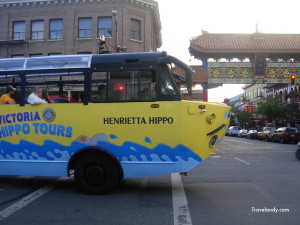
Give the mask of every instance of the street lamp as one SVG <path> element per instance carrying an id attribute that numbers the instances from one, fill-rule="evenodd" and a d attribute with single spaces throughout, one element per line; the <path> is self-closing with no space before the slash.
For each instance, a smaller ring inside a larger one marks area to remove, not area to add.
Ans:
<path id="1" fill-rule="evenodd" d="M 116 10 L 112 10 L 112 14 L 115 18 L 115 23 L 116 35 L 115 39 L 116 45 L 115 43 L 116 54 L 118 51 L 118 47 L 117 49 L 118 45 L 118 26 L 117 15 L 117 11 Z"/>

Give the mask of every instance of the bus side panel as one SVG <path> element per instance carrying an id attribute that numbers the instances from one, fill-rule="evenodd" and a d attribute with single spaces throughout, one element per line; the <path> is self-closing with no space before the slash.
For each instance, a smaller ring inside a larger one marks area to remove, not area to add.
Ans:
<path id="1" fill-rule="evenodd" d="M 182 130 L 185 126 L 182 115 L 182 102 L 154 102 L 160 106 L 153 109 L 151 102 L 143 103 L 90 103 L 86 105 L 76 103 L 58 104 L 28 105 L 21 107 L 16 105 L 12 106 L 1 106 L 2 112 L 0 116 L 0 162 L 1 174 L 49 176 L 62 176 L 67 174 L 67 164 L 73 154 L 82 149 L 86 149 L 91 146 L 108 151 L 118 159 L 123 169 L 124 177 L 131 177 L 172 173 L 177 172 L 185 172 L 192 168 L 202 161 L 201 157 L 185 144 Z"/>
<path id="2" fill-rule="evenodd" d="M 39 161 L 41 162 L 33 161 L 26 161 L 22 160 L 16 161 L 2 161 L 1 159 L 0 163 L 0 167 L 1 175 L 14 175 L 35 176 L 68 176 L 67 171 L 68 162 L 59 162 Z"/>

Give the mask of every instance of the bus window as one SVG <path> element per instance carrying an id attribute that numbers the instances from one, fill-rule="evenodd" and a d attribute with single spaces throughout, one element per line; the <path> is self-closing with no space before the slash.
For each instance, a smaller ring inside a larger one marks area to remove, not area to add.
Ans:
<path id="1" fill-rule="evenodd" d="M 82 92 L 84 91 L 83 86 L 84 81 L 84 77 L 82 73 L 78 72 L 74 73 L 30 73 L 26 74 L 25 96 L 25 100 L 33 90 L 37 87 L 48 90 L 49 98 L 50 102 L 55 103 L 68 103 L 71 98 L 71 91 Z"/>
<path id="2" fill-rule="evenodd" d="M 93 72 L 92 76 L 91 87 L 91 92 L 90 94 L 91 98 L 91 102 L 95 103 L 106 102 L 107 100 L 107 79 L 109 75 L 109 72 Z"/>
<path id="3" fill-rule="evenodd" d="M 179 94 L 178 93 L 177 88 L 174 81 L 171 76 L 170 71 L 169 73 L 168 67 L 162 67 L 162 71 L 160 79 L 160 86 L 161 96 L 163 100 L 179 100 L 180 98 Z"/>
<path id="4" fill-rule="evenodd" d="M 154 71 L 112 71 L 110 75 L 108 83 L 108 99 L 111 101 L 144 101 L 155 100 L 156 96 L 155 83 L 155 79 L 152 78 L 156 76 Z"/>

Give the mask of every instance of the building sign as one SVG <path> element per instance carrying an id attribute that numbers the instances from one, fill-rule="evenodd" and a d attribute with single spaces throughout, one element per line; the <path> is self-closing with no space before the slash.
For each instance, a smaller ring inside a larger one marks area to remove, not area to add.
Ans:
<path id="1" fill-rule="evenodd" d="M 253 113 L 253 105 L 246 105 L 244 106 L 245 108 L 244 107 L 245 111 L 252 113 Z"/>
<path id="2" fill-rule="evenodd" d="M 256 55 L 255 60 L 255 77 L 259 78 L 263 78 L 264 77 L 265 69 L 266 56 L 264 55 Z"/>

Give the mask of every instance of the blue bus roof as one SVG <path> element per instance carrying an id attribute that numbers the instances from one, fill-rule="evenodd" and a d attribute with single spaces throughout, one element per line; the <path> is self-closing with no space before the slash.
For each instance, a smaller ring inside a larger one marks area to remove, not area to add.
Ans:
<path id="1" fill-rule="evenodd" d="M 90 68 L 91 63 L 92 55 L 64 55 L 60 56 L 47 56 L 43 57 L 21 58 L 10 58 L 0 59 L 0 72 L 24 71 L 36 70 L 59 69 L 85 68 Z"/>

